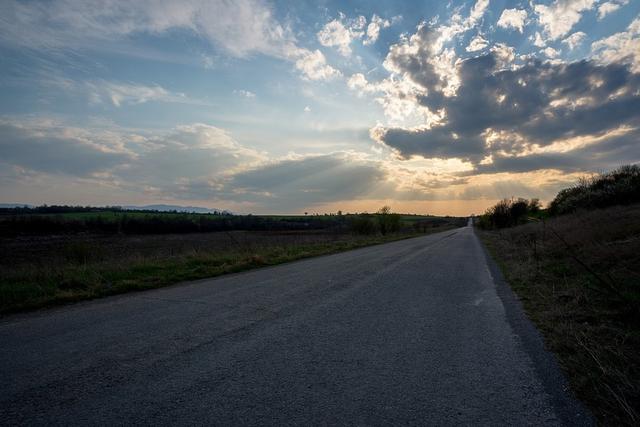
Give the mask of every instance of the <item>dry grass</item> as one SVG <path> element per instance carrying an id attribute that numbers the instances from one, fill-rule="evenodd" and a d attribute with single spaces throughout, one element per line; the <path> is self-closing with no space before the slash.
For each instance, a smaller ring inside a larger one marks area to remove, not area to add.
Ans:
<path id="1" fill-rule="evenodd" d="M 110 236 L 81 235 L 16 237 L 0 239 L 0 306 L 0 313 L 34 308 L 59 303 L 71 302 L 125 292 L 159 287 L 182 281 L 210 277 L 312 256 L 321 255 L 414 236 L 418 233 L 366 236 L 320 231 L 260 232 L 234 231 L 209 233 L 135 236 L 120 235 Z M 443 231 L 455 227 L 451 224 L 444 224 L 440 227 L 429 228 L 429 232 Z"/>
<path id="2" fill-rule="evenodd" d="M 528 314 L 545 336 L 547 346 L 557 354 L 577 396 L 589 405 L 602 425 L 639 425 L 640 418 L 640 204 L 579 213 L 493 232 L 479 231 L 480 235 L 502 268 L 508 281 L 521 300 Z"/>

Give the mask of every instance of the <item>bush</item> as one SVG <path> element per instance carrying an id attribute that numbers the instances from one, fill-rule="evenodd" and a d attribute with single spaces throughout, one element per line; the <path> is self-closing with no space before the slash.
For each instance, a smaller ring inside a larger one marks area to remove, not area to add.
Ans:
<path id="1" fill-rule="evenodd" d="M 480 218 L 479 222 L 479 226 L 483 228 L 502 228 L 514 226 L 525 222 L 528 215 L 539 212 L 540 208 L 539 199 L 534 199 L 528 200 L 521 198 L 516 199 L 504 199 L 500 201 L 495 205 L 487 210 Z"/>
<path id="2" fill-rule="evenodd" d="M 349 227 L 352 232 L 356 234 L 368 235 L 372 234 L 376 232 L 376 227 L 374 222 L 370 215 L 354 215 L 350 220 Z"/>
<path id="3" fill-rule="evenodd" d="M 391 212 L 391 208 L 388 206 L 384 206 L 379 210 L 377 214 L 377 218 L 379 229 L 382 235 L 386 235 L 388 233 L 392 233 L 400 231 L 401 221 L 400 215 Z"/>
<path id="4" fill-rule="evenodd" d="M 607 173 L 581 178 L 575 186 L 560 191 L 549 206 L 550 214 L 557 215 L 571 213 L 579 209 L 589 209 L 602 208 L 617 205 L 625 205 L 640 202 L 640 167 L 636 165 L 626 165 Z"/>

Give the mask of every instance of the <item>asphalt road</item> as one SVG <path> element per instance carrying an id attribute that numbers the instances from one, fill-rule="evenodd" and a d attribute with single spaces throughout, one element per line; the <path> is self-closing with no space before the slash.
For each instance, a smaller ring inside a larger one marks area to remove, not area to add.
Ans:
<path id="1" fill-rule="evenodd" d="M 590 418 L 565 391 L 565 382 L 552 356 L 544 351 L 541 340 L 481 246 L 470 226 L 451 231 L 222 277 L 6 318 L 0 321 L 0 418 L 2 424 L 115 425 L 125 424 L 290 425 L 371 425 L 394 424 L 427 425 L 590 425 Z"/>

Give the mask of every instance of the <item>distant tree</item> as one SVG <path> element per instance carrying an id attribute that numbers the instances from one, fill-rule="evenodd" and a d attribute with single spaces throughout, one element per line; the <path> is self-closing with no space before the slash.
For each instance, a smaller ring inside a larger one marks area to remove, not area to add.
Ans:
<path id="1" fill-rule="evenodd" d="M 391 232 L 397 232 L 400 228 L 400 215 L 391 212 L 391 207 L 386 205 L 378 210 L 377 215 L 379 230 L 381 234 L 385 235 Z"/>

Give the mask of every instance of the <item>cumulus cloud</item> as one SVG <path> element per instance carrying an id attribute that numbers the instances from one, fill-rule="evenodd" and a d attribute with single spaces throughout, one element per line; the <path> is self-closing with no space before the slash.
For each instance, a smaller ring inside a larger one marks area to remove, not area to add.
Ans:
<path id="1" fill-rule="evenodd" d="M 607 15 L 614 12 L 619 9 L 624 5 L 628 4 L 628 0 L 620 0 L 616 1 L 608 1 L 601 4 L 598 8 L 598 20 L 602 20 Z"/>
<path id="2" fill-rule="evenodd" d="M 539 4 L 534 5 L 534 10 L 538 17 L 538 22 L 544 29 L 546 34 L 551 40 L 555 40 L 568 34 L 575 24 L 579 22 L 584 12 L 593 8 L 597 2 L 596 0 L 555 0 L 550 6 Z"/>
<path id="3" fill-rule="evenodd" d="M 582 32 L 575 32 L 563 40 L 562 43 L 564 43 L 568 45 L 570 49 L 574 50 L 573 49 L 578 46 L 582 43 L 586 36 L 586 33 Z"/>
<path id="4" fill-rule="evenodd" d="M 476 35 L 470 42 L 466 49 L 467 52 L 474 52 L 479 51 L 487 47 L 489 43 L 486 39 L 485 39 L 480 35 Z"/>
<path id="5" fill-rule="evenodd" d="M 513 9 L 505 9 L 502 13 L 497 23 L 498 26 L 504 28 L 513 28 L 517 30 L 521 33 L 523 32 L 524 28 L 525 21 L 527 17 L 527 13 L 525 10 Z"/>
<path id="6" fill-rule="evenodd" d="M 640 76 L 621 64 L 598 65 L 590 60 L 567 64 L 532 61 L 518 68 L 500 68 L 495 52 L 461 61 L 458 67 L 459 84 L 455 96 L 448 96 L 443 92 L 440 80 L 416 65 L 424 63 L 426 59 L 418 57 L 429 53 L 415 50 L 416 57 L 397 62 L 396 66 L 422 88 L 425 95 L 416 98 L 419 105 L 432 111 L 442 110 L 444 118 L 435 124 L 410 127 L 393 127 L 377 126 L 371 130 L 371 138 L 394 149 L 405 159 L 415 155 L 430 158 L 459 158 L 470 162 L 478 168 L 482 164 L 491 164 L 491 157 L 518 158 L 531 155 L 564 139 L 599 135 L 624 126 L 635 130 L 640 124 Z"/>
<path id="7" fill-rule="evenodd" d="M 541 32 L 536 32 L 535 35 L 530 36 L 530 40 L 531 40 L 534 46 L 539 47 L 545 47 L 546 45 L 546 43 L 542 37 L 540 33 Z"/>
<path id="8" fill-rule="evenodd" d="M 604 63 L 613 63 L 618 62 L 629 63 L 634 72 L 640 72 L 640 18 L 636 18 L 627 28 L 626 31 L 620 32 L 600 40 L 593 42 L 591 46 L 592 52 L 595 58 Z"/>
<path id="9" fill-rule="evenodd" d="M 301 52 L 301 56 L 295 61 L 295 67 L 303 73 L 303 77 L 309 80 L 329 80 L 338 77 L 342 75 L 340 71 L 327 64 L 325 56 L 319 50 L 311 51 L 305 50 Z"/>
<path id="10" fill-rule="evenodd" d="M 545 47 L 547 48 L 541 50 L 541 53 L 545 55 L 546 57 L 551 58 L 556 58 L 560 55 L 560 51 L 557 50 L 551 47 Z"/>
<path id="11" fill-rule="evenodd" d="M 363 42 L 364 45 L 372 44 L 376 42 L 380 34 L 380 30 L 384 28 L 388 28 L 392 23 L 388 20 L 380 17 L 374 14 L 371 19 L 371 20 L 366 29 L 366 37 Z"/>
<path id="12" fill-rule="evenodd" d="M 361 38 L 364 33 L 363 29 L 366 23 L 365 17 L 361 16 L 347 23 L 343 22 L 344 15 L 341 15 L 340 19 L 335 19 L 327 23 L 317 34 L 317 38 L 321 45 L 329 47 L 336 47 L 342 56 L 350 56 L 352 52 L 350 45 L 354 39 Z"/>
<path id="13" fill-rule="evenodd" d="M 366 18 L 361 15 L 349 20 L 344 14 L 340 13 L 339 17 L 326 23 L 323 27 L 317 34 L 317 38 L 321 45 L 328 47 L 335 47 L 342 56 L 349 57 L 352 53 L 351 45 L 353 41 L 361 39 L 364 45 L 369 45 L 376 42 L 382 29 L 390 27 L 392 22 L 373 13 L 368 25 Z"/>

